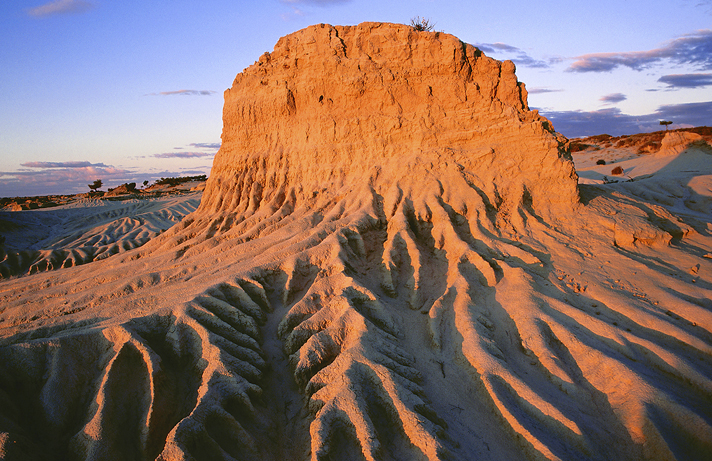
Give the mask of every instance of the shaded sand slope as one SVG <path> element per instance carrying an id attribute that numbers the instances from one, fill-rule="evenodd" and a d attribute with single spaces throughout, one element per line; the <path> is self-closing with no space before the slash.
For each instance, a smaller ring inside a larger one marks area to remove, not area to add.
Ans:
<path id="1" fill-rule="evenodd" d="M 99 199 L 81 199 L 64 206 L 43 210 L 12 212 L 0 212 L 0 227 L 4 240 L 0 246 L 0 278 L 78 265 L 107 257 L 140 246 L 178 222 L 185 216 L 196 209 L 200 201 L 201 193 L 195 193 L 174 197 L 152 199 L 132 199 L 116 202 Z"/>
<path id="2" fill-rule="evenodd" d="M 0 452 L 8 459 L 413 459 L 705 459 L 712 449 L 712 260 L 704 256 L 712 249 L 710 219 L 682 202 L 669 203 L 645 193 L 669 187 L 709 197 L 707 178 L 684 171 L 636 182 L 582 187 L 580 196 L 573 164 L 547 121 L 527 108 L 525 88 L 515 80 L 513 64 L 494 61 L 448 34 L 416 33 L 406 26 L 368 23 L 353 27 L 313 26 L 281 39 L 273 52 L 240 74 L 225 98 L 223 142 L 198 210 L 139 248 L 90 264 L 0 281 Z"/>

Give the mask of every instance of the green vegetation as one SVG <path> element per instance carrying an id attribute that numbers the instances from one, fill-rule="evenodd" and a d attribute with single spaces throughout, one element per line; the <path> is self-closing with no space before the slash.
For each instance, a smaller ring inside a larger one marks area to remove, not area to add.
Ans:
<path id="1" fill-rule="evenodd" d="M 137 192 L 136 188 L 136 184 L 137 183 L 134 182 L 130 183 L 125 183 L 115 188 L 111 189 L 110 187 L 109 192 L 111 192 L 118 189 L 127 193 L 133 193 Z"/>
<path id="2" fill-rule="evenodd" d="M 88 188 L 89 186 L 91 192 L 95 192 L 102 187 L 103 183 L 102 180 L 98 179 L 93 182 L 93 183 L 88 185 Z"/>

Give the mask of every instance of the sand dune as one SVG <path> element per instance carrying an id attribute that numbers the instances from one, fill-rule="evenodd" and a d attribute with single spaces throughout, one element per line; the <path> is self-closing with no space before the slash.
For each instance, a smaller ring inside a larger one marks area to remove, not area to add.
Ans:
<path id="1" fill-rule="evenodd" d="M 526 105 L 526 93 L 510 65 L 495 62 L 446 34 L 416 33 L 404 25 L 363 24 L 352 28 L 311 27 L 280 40 L 273 53 L 241 73 L 226 95 L 224 140 L 198 209 L 141 246 L 92 263 L 3 280 L 0 287 L 0 451 L 6 459 L 491 459 L 706 459 L 712 448 L 712 158 L 704 144 L 670 138 L 665 166 L 646 166 L 646 155 L 626 167 L 646 172 L 634 182 L 579 184 L 562 137 Z M 108 231 L 109 215 L 94 222 L 85 208 L 86 223 L 60 244 L 111 245 L 122 240 L 123 230 Z M 356 75 L 369 80 L 374 99 L 354 99 L 343 112 L 317 110 L 324 103 L 363 85 Z M 353 143 L 366 132 L 369 150 L 360 155 Z M 585 176 L 592 153 L 574 154 Z M 135 230 L 124 211 L 117 213 L 129 233 Z M 270 87 L 270 76 L 296 73 Z M 335 68 L 318 75 L 310 65 Z M 387 92 L 391 102 L 374 111 Z M 270 119 L 280 130 L 270 135 Z"/>

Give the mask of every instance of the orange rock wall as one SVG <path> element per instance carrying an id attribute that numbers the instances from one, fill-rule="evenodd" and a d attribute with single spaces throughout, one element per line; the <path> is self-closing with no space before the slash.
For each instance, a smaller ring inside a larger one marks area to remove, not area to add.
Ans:
<path id="1" fill-rule="evenodd" d="M 528 109 L 526 87 L 516 79 L 514 63 L 487 58 L 476 48 L 446 33 L 419 32 L 406 25 L 366 23 L 355 26 L 314 25 L 280 39 L 272 53 L 265 53 L 256 63 L 237 75 L 232 87 L 225 92 L 223 144 L 215 160 L 201 208 L 205 211 L 229 211 L 275 199 L 278 195 L 293 194 L 298 203 L 309 205 L 318 193 L 329 193 L 354 182 L 371 182 L 376 192 L 403 177 L 405 164 L 421 164 L 426 168 L 453 167 L 464 173 L 498 207 L 507 202 L 518 203 L 529 194 L 537 208 L 553 202 L 571 204 L 577 201 L 577 181 L 572 163 L 564 158 L 561 138 L 546 119 Z"/>

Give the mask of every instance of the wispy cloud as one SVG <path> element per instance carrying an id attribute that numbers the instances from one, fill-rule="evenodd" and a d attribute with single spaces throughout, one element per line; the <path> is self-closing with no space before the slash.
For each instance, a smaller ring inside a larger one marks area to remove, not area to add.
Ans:
<path id="1" fill-rule="evenodd" d="M 281 16 L 282 20 L 289 22 L 296 18 L 302 17 L 308 14 L 300 7 L 306 7 L 307 11 L 312 6 L 325 8 L 351 2 L 353 0 L 280 0 L 281 3 L 289 6 L 289 12 L 282 13 Z"/>
<path id="2" fill-rule="evenodd" d="M 208 90 L 178 90 L 174 91 L 167 91 L 156 93 L 149 93 L 148 96 L 171 96 L 175 95 L 194 96 L 208 96 L 216 93 L 216 91 Z"/>
<path id="3" fill-rule="evenodd" d="M 519 52 L 520 50 L 519 48 L 499 42 L 493 43 L 485 43 L 477 44 L 476 46 L 485 52 L 491 53 L 502 52 Z"/>
<path id="4" fill-rule="evenodd" d="M 527 92 L 530 94 L 542 94 L 547 93 L 562 92 L 565 90 L 561 89 L 554 89 L 542 87 L 534 87 L 532 88 L 527 88 Z"/>
<path id="5" fill-rule="evenodd" d="M 689 64 L 704 70 L 712 69 L 712 30 L 701 30 L 694 33 L 685 35 L 668 42 L 665 46 L 653 50 L 632 52 L 596 53 L 579 56 L 576 61 L 566 70 L 572 72 L 606 72 L 622 66 L 637 70 L 642 70 L 663 62 L 667 62 L 679 65 Z"/>
<path id="6" fill-rule="evenodd" d="M 685 103 L 680 104 L 664 105 L 658 108 L 655 114 L 660 119 L 672 120 L 676 123 L 682 123 L 689 124 L 696 126 L 708 125 L 710 120 L 712 120 L 712 100 L 707 102 Z"/>
<path id="7" fill-rule="evenodd" d="M 83 0 L 57 0 L 32 8 L 27 11 L 29 15 L 37 17 L 42 17 L 56 15 L 81 13 L 89 10 L 95 6 L 91 3 Z"/>
<path id="8" fill-rule="evenodd" d="M 221 147 L 221 143 L 192 143 L 188 145 L 196 148 L 209 149 L 213 149 L 217 150 Z"/>
<path id="9" fill-rule="evenodd" d="M 660 106 L 654 113 L 642 115 L 627 115 L 617 108 L 608 108 L 596 111 L 551 111 L 544 109 L 539 109 L 542 114 L 551 120 L 556 130 L 569 137 L 577 137 L 594 135 L 606 133 L 614 136 L 644 132 L 656 131 L 660 129 L 659 120 L 671 120 L 678 126 L 686 127 L 708 125 L 712 117 L 712 101 L 703 102 L 676 104 Z"/>
<path id="10" fill-rule="evenodd" d="M 493 43 L 485 43 L 475 44 L 475 46 L 484 52 L 490 54 L 511 54 L 516 55 L 510 58 L 516 65 L 525 67 L 540 68 L 546 68 L 550 67 L 550 63 L 542 60 L 535 59 L 519 48 L 499 42 Z"/>
<path id="11" fill-rule="evenodd" d="M 164 153 L 154 154 L 153 157 L 158 158 L 194 158 L 213 157 L 215 154 L 215 152 L 170 152 Z"/>
<path id="12" fill-rule="evenodd" d="M 27 168 L 43 168 L 47 169 L 58 168 L 76 168 L 99 167 L 106 167 L 108 166 L 102 163 L 97 164 L 93 164 L 87 161 L 71 161 L 67 162 L 25 162 L 20 165 Z"/>
<path id="13" fill-rule="evenodd" d="M 607 104 L 614 104 L 620 102 L 621 102 L 627 99 L 627 96 L 621 93 L 613 93 L 601 97 L 599 100 Z"/>
<path id="14" fill-rule="evenodd" d="M 180 159 L 203 158 L 213 158 L 220 147 L 222 143 L 192 143 L 184 147 L 174 147 L 175 152 L 168 152 L 151 155 L 152 158 L 169 159 Z M 200 149 L 198 151 L 194 150 L 186 150 L 186 148 Z"/>
<path id="15" fill-rule="evenodd" d="M 712 86 L 712 73 L 696 73 L 692 74 L 677 74 L 665 75 L 659 78 L 658 82 L 664 83 L 668 85 L 668 88 L 700 88 L 708 86 Z"/>

